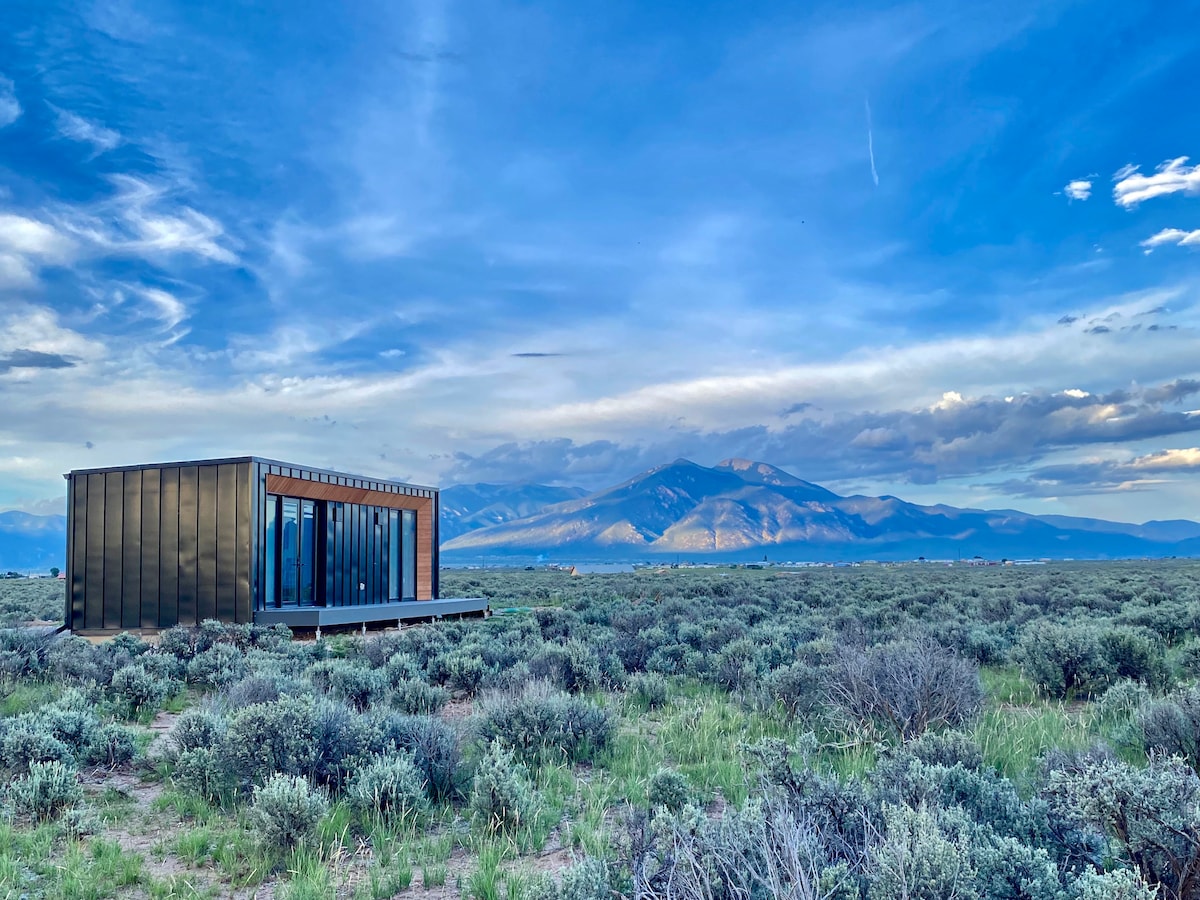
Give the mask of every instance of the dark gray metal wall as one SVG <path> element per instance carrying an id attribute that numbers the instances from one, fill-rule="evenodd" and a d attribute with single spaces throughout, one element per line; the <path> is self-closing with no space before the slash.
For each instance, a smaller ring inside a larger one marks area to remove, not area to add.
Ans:
<path id="1" fill-rule="evenodd" d="M 173 465 L 73 472 L 68 475 L 68 586 L 66 625 L 73 630 L 92 632 L 165 628 L 177 624 L 195 625 L 210 617 L 227 622 L 251 622 L 253 615 L 252 574 L 254 554 L 252 527 L 256 484 L 251 481 L 256 462 L 245 459 Z"/>

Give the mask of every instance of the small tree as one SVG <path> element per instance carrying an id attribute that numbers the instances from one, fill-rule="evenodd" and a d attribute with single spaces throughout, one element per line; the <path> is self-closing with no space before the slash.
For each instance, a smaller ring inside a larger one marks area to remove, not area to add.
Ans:
<path id="1" fill-rule="evenodd" d="M 49 571 L 52 578 L 57 578 L 60 573 L 60 569 L 57 567 L 51 567 Z"/>

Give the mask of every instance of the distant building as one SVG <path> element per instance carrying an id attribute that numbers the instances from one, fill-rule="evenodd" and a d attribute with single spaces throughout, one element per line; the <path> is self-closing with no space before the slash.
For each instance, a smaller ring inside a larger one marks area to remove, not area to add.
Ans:
<path id="1" fill-rule="evenodd" d="M 75 632 L 103 634 L 131 629 L 154 630 L 215 619 L 228 623 L 281 623 L 306 629 L 487 610 L 486 600 L 438 599 L 438 491 L 434 488 L 359 477 L 252 457 L 72 471 L 65 476 L 68 486 L 66 625 Z"/>

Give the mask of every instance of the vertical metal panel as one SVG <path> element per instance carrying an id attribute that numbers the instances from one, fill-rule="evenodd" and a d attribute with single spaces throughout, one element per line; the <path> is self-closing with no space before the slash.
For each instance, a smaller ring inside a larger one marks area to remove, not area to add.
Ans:
<path id="1" fill-rule="evenodd" d="M 347 516 L 350 508 L 349 504 L 338 503 L 337 539 L 336 578 L 338 583 L 336 605 L 343 606 L 348 603 L 349 566 L 346 550 L 348 539 Z"/>
<path id="2" fill-rule="evenodd" d="M 236 621 L 237 545 L 238 510 L 237 505 L 237 465 L 226 464 L 216 468 L 216 517 L 215 529 L 216 551 L 215 581 L 216 585 L 215 617 L 226 623 Z"/>
<path id="3" fill-rule="evenodd" d="M 260 463 L 252 461 L 251 466 L 251 581 L 252 609 L 257 610 L 266 608 L 265 587 L 265 485 L 266 474 L 265 467 Z"/>
<path id="4" fill-rule="evenodd" d="M 325 539 L 323 544 L 325 549 L 324 588 L 324 606 L 336 606 L 335 573 L 334 560 L 336 545 L 336 503 L 330 502 L 323 505 L 325 512 Z"/>
<path id="5" fill-rule="evenodd" d="M 196 580 L 196 616 L 199 621 L 215 618 L 217 611 L 217 551 L 218 547 L 217 526 L 218 476 L 219 466 L 203 465 L 198 468 L 197 505 Z"/>
<path id="6" fill-rule="evenodd" d="M 104 534 L 103 617 L 104 629 L 119 629 L 122 625 L 122 567 L 123 561 L 122 542 L 123 490 L 125 472 L 109 472 L 104 474 Z"/>
<path id="7" fill-rule="evenodd" d="M 138 629 L 142 620 L 140 605 L 141 601 L 141 570 L 142 538 L 141 527 L 142 471 L 124 472 L 121 545 L 122 561 L 122 587 L 121 628 L 126 629 Z"/>
<path id="8" fill-rule="evenodd" d="M 165 629 L 179 623 L 180 561 L 180 468 L 165 468 L 160 471 L 159 576 L 159 625 Z"/>
<path id="9" fill-rule="evenodd" d="M 104 525 L 105 503 L 105 476 L 101 473 L 87 475 L 86 552 L 85 575 L 85 628 L 90 629 L 104 629 Z"/>
<path id="10" fill-rule="evenodd" d="M 370 603 L 375 603 L 377 599 L 376 577 L 378 569 L 376 551 L 377 528 L 375 522 L 375 517 L 378 513 L 375 506 L 367 506 L 367 525 L 365 559 L 367 578 L 367 586 L 366 597 L 362 598 L 363 602 Z"/>
<path id="11" fill-rule="evenodd" d="M 142 628 L 160 628 L 159 611 L 160 587 L 159 583 L 160 565 L 161 469 L 152 468 L 142 471 L 141 496 L 141 516 L 140 597 L 140 619 Z"/>
<path id="12" fill-rule="evenodd" d="M 86 628 L 85 606 L 86 590 L 86 574 L 88 477 L 84 476 L 72 476 L 69 482 L 69 491 L 71 503 L 71 538 L 72 542 L 69 575 L 71 615 L 68 621 L 69 627 L 75 630 Z"/>
<path id="13" fill-rule="evenodd" d="M 179 468 L 179 567 L 178 616 L 180 624 L 195 625 L 199 623 L 197 612 L 198 531 L 199 513 L 199 470 L 195 465 Z"/>
<path id="14" fill-rule="evenodd" d="M 431 570 L 432 587 L 431 591 L 432 599 L 440 599 L 440 494 L 436 492 L 430 492 L 432 500 L 431 508 L 432 532 L 432 543 L 429 551 L 432 557 Z M 425 552 L 423 548 L 417 552 Z"/>
<path id="15" fill-rule="evenodd" d="M 252 542 L 251 538 L 252 510 L 251 463 L 239 463 L 236 467 L 236 477 L 235 580 L 235 621 L 239 623 L 252 622 L 253 610 L 251 590 Z"/>

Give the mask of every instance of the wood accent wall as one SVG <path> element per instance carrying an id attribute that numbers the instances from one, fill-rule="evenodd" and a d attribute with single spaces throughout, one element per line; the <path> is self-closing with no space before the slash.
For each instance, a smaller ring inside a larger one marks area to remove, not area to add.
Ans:
<path id="1" fill-rule="evenodd" d="M 433 600 L 433 499 L 318 482 L 270 474 L 265 477 L 267 493 L 311 499 L 417 511 L 416 522 L 416 543 L 417 551 L 416 572 L 418 600 Z"/>

